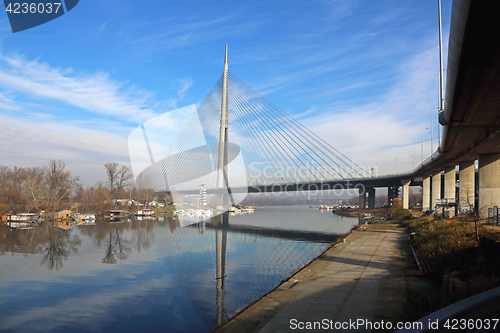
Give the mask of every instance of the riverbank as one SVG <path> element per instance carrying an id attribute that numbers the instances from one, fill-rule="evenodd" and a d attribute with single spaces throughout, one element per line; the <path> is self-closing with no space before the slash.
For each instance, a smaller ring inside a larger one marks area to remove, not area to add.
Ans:
<path id="1" fill-rule="evenodd" d="M 413 266 L 406 233 L 399 225 L 386 224 L 382 225 L 368 225 L 364 230 L 354 231 L 346 237 L 345 241 L 337 243 L 285 282 L 240 313 L 229 322 L 215 331 L 220 333 L 224 332 L 280 332 L 293 329 L 294 323 L 320 321 L 326 319 L 338 322 L 360 319 L 375 321 L 381 320 L 395 322 L 401 317 L 405 302 L 405 270 Z M 413 279 L 417 285 L 420 281 Z"/>

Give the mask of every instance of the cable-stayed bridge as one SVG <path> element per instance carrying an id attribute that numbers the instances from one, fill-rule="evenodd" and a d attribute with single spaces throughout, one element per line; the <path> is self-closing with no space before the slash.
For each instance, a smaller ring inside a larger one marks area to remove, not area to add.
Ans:
<path id="1" fill-rule="evenodd" d="M 361 167 L 303 126 L 228 71 L 227 51 L 222 75 L 198 107 L 182 108 L 181 112 L 185 120 L 173 136 L 166 120 L 155 119 L 145 124 L 136 134 L 138 144 L 144 157 L 134 164 L 135 149 L 131 149 L 133 172 L 157 190 L 169 190 L 187 194 L 197 194 L 202 183 L 208 194 L 223 194 L 223 205 L 238 199 L 237 193 L 292 192 L 327 190 L 357 190 L 360 195 L 360 205 L 363 206 L 368 192 L 368 207 L 374 207 L 375 187 L 389 187 L 389 198 L 397 196 L 399 187 L 403 186 L 403 207 L 408 208 L 409 185 L 423 185 L 423 210 L 434 209 L 441 198 L 450 199 L 466 210 L 473 204 L 486 217 L 488 208 L 500 205 L 500 183 L 498 173 L 500 166 L 500 119 L 499 106 L 500 76 L 498 72 L 500 68 L 500 26 L 490 2 L 472 2 L 468 0 L 454 0 L 453 5 L 447 73 L 446 100 L 441 92 L 440 120 L 443 130 L 441 144 L 431 157 L 410 173 L 374 177 L 369 170 Z M 457 164 L 461 179 L 457 192 Z M 159 128 L 168 128 L 168 132 L 154 131 Z M 168 143 L 157 144 L 166 138 Z"/>
<path id="2" fill-rule="evenodd" d="M 241 194 L 272 192 L 316 193 L 320 191 L 333 190 L 339 193 L 346 190 L 356 191 L 364 205 L 367 192 L 369 206 L 373 208 L 375 201 L 375 187 L 388 187 L 390 195 L 397 195 L 397 190 L 402 184 L 419 184 L 404 174 L 381 177 L 374 177 L 369 170 L 360 166 L 298 122 L 241 80 L 228 70 L 227 45 L 223 73 L 197 108 L 183 108 L 184 124 L 175 133 L 170 139 L 162 148 L 162 153 L 155 159 L 150 137 L 161 137 L 161 133 L 152 129 L 161 127 L 162 120 L 156 121 L 156 125 L 141 129 L 145 138 L 151 164 L 142 171 L 139 179 L 148 179 L 149 185 L 158 190 L 169 190 L 175 194 L 191 195 L 199 193 L 201 184 L 209 197 L 214 194 L 221 197 L 222 208 L 226 209 L 245 198 Z"/>

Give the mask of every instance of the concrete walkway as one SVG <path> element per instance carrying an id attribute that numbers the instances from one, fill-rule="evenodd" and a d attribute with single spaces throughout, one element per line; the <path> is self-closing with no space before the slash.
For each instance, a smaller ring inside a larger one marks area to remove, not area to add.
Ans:
<path id="1" fill-rule="evenodd" d="M 348 236 L 345 242 L 337 244 L 276 289 L 255 303 L 216 332 L 259 332 L 268 333 L 300 331 L 299 321 L 305 324 L 327 320 L 330 326 L 336 322 L 345 323 L 363 319 L 373 322 L 388 321 L 397 322 L 404 305 L 405 276 L 404 271 L 411 263 L 406 235 L 402 229 L 376 230 L 355 231 Z M 311 332 L 327 332 L 339 330 L 319 328 L 305 331 Z M 357 327 L 356 332 L 368 332 L 372 330 L 368 327 Z"/>

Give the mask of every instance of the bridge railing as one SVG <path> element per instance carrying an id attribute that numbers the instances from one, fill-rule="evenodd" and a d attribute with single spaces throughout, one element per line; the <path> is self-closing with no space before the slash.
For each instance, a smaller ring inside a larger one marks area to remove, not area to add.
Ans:
<path id="1" fill-rule="evenodd" d="M 412 327 L 408 329 L 401 329 L 396 332 L 411 332 L 415 333 L 428 332 L 481 332 L 485 331 L 500 332 L 500 287 L 498 287 L 455 303 L 447 307 L 437 311 L 413 323 Z"/>
<path id="2" fill-rule="evenodd" d="M 430 162 L 431 162 L 441 153 L 440 149 L 440 145 L 432 155 L 431 155 L 412 170 L 404 172 L 389 174 L 380 177 L 400 177 L 406 175 L 410 175 L 415 173 L 425 165 Z"/>
<path id="3" fill-rule="evenodd" d="M 415 172 L 421 168 L 428 163 L 433 161 L 440 153 L 441 155 L 441 146 L 437 147 L 436 151 L 415 168 L 414 171 Z"/>

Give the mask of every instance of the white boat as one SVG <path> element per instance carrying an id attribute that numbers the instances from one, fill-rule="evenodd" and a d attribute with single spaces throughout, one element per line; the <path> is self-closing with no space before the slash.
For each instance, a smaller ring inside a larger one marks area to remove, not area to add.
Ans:
<path id="1" fill-rule="evenodd" d="M 74 216 L 74 220 L 77 222 L 88 222 L 95 221 L 96 218 L 94 213 L 76 213 Z"/>
<path id="2" fill-rule="evenodd" d="M 139 210 L 136 215 L 139 216 L 151 217 L 156 215 L 156 214 L 153 210 L 149 209 L 142 209 L 144 210 Z"/>
<path id="3" fill-rule="evenodd" d="M 241 211 L 240 209 L 235 207 L 231 207 L 229 210 L 229 212 L 234 213 L 240 213 Z"/>

